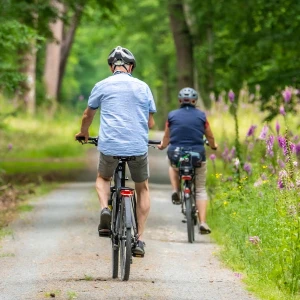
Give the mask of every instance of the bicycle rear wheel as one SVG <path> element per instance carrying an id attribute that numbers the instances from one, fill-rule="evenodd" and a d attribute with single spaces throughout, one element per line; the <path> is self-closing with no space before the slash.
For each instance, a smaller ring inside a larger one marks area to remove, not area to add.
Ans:
<path id="1" fill-rule="evenodd" d="M 112 208 L 112 232 L 111 236 L 112 256 L 112 278 L 116 278 L 118 277 L 119 257 L 119 243 L 118 230 L 120 222 L 119 220 L 118 209 L 116 195 L 115 191 L 111 196 L 113 205 Z"/>
<path id="2" fill-rule="evenodd" d="M 130 197 L 125 197 L 120 201 L 123 201 L 122 205 L 121 216 L 122 219 L 121 224 L 121 229 L 120 252 L 120 259 L 121 279 L 122 281 L 126 281 L 129 279 L 131 259 L 132 258 L 131 243 L 131 223 L 132 225 L 131 218 L 131 201 Z"/>
<path id="3" fill-rule="evenodd" d="M 189 243 L 193 243 L 194 241 L 194 219 L 192 215 L 192 209 L 191 200 L 193 200 L 189 197 L 185 197 L 186 213 L 187 226 L 188 240 Z"/>

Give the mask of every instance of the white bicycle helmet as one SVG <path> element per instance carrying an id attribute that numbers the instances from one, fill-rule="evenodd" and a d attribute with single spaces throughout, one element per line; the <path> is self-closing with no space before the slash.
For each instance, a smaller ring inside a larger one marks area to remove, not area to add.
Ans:
<path id="1" fill-rule="evenodd" d="M 135 58 L 131 52 L 127 49 L 122 47 L 123 46 L 117 46 L 117 47 L 113 49 L 110 53 L 108 57 L 108 63 L 110 66 L 114 65 L 114 69 L 117 66 L 122 66 L 127 70 L 126 66 L 124 65 L 133 65 L 132 71 L 136 66 L 136 63 Z"/>
<path id="2" fill-rule="evenodd" d="M 185 88 L 184 88 L 179 91 L 178 98 L 181 105 L 188 104 L 194 106 L 196 106 L 197 101 L 198 97 L 198 95 L 197 91 L 192 88 L 187 87 Z"/>

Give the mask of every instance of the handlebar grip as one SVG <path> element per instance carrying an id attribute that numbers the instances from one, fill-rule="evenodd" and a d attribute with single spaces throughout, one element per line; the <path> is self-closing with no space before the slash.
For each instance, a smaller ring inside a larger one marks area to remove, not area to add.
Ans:
<path id="1" fill-rule="evenodd" d="M 77 139 L 76 140 L 80 141 L 84 141 L 85 139 L 85 137 L 79 136 L 75 138 Z"/>
<path id="2" fill-rule="evenodd" d="M 161 143 L 161 141 L 157 140 L 148 140 L 148 144 L 155 145 L 160 145 Z"/>

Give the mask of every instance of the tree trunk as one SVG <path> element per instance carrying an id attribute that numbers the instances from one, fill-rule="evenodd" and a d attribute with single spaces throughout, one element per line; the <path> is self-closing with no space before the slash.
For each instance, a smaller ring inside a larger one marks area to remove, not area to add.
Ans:
<path id="1" fill-rule="evenodd" d="M 60 59 L 59 75 L 58 86 L 57 94 L 59 98 L 59 95 L 61 90 L 63 77 L 65 72 L 67 61 L 74 39 L 76 30 L 80 22 L 84 7 L 84 4 L 80 5 L 77 5 L 77 6 L 69 26 L 68 31 L 64 33 L 62 43 Z"/>
<path id="2" fill-rule="evenodd" d="M 33 40 L 29 49 L 24 53 L 20 52 L 20 66 L 21 64 L 20 72 L 25 75 L 26 79 L 22 84 L 22 92 L 18 96 L 19 100 L 23 100 L 25 104 L 26 110 L 30 115 L 34 115 L 36 110 L 36 94 L 35 90 L 36 86 L 36 44 Z"/>
<path id="3" fill-rule="evenodd" d="M 58 88 L 59 78 L 60 58 L 61 54 L 61 47 L 63 27 L 63 22 L 61 19 L 57 19 L 55 22 L 50 24 L 50 28 L 52 32 L 54 41 L 48 43 L 46 50 L 46 59 L 44 73 L 44 80 L 46 89 L 46 93 L 47 97 L 52 101 L 52 110 L 56 110 Z M 56 7 L 62 15 L 64 9 L 64 5 L 54 0 L 52 0 L 52 5 Z"/>
<path id="4" fill-rule="evenodd" d="M 173 35 L 176 49 L 178 73 L 178 88 L 180 89 L 186 87 L 194 87 L 194 81 L 193 58 L 193 46 L 192 37 L 185 19 L 184 13 L 184 9 L 183 5 L 182 0 L 169 0 L 169 5 L 168 5 L 170 21 L 171 28 Z"/>

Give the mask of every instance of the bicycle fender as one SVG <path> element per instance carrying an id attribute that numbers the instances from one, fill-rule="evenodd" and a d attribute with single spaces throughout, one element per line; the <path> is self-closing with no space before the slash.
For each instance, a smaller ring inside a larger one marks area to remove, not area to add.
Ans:
<path id="1" fill-rule="evenodd" d="M 124 200 L 125 205 L 125 209 L 126 223 L 126 228 L 129 229 L 132 227 L 132 221 L 131 217 L 132 219 L 131 210 L 131 198 L 129 197 L 124 197 L 123 202 Z"/>

